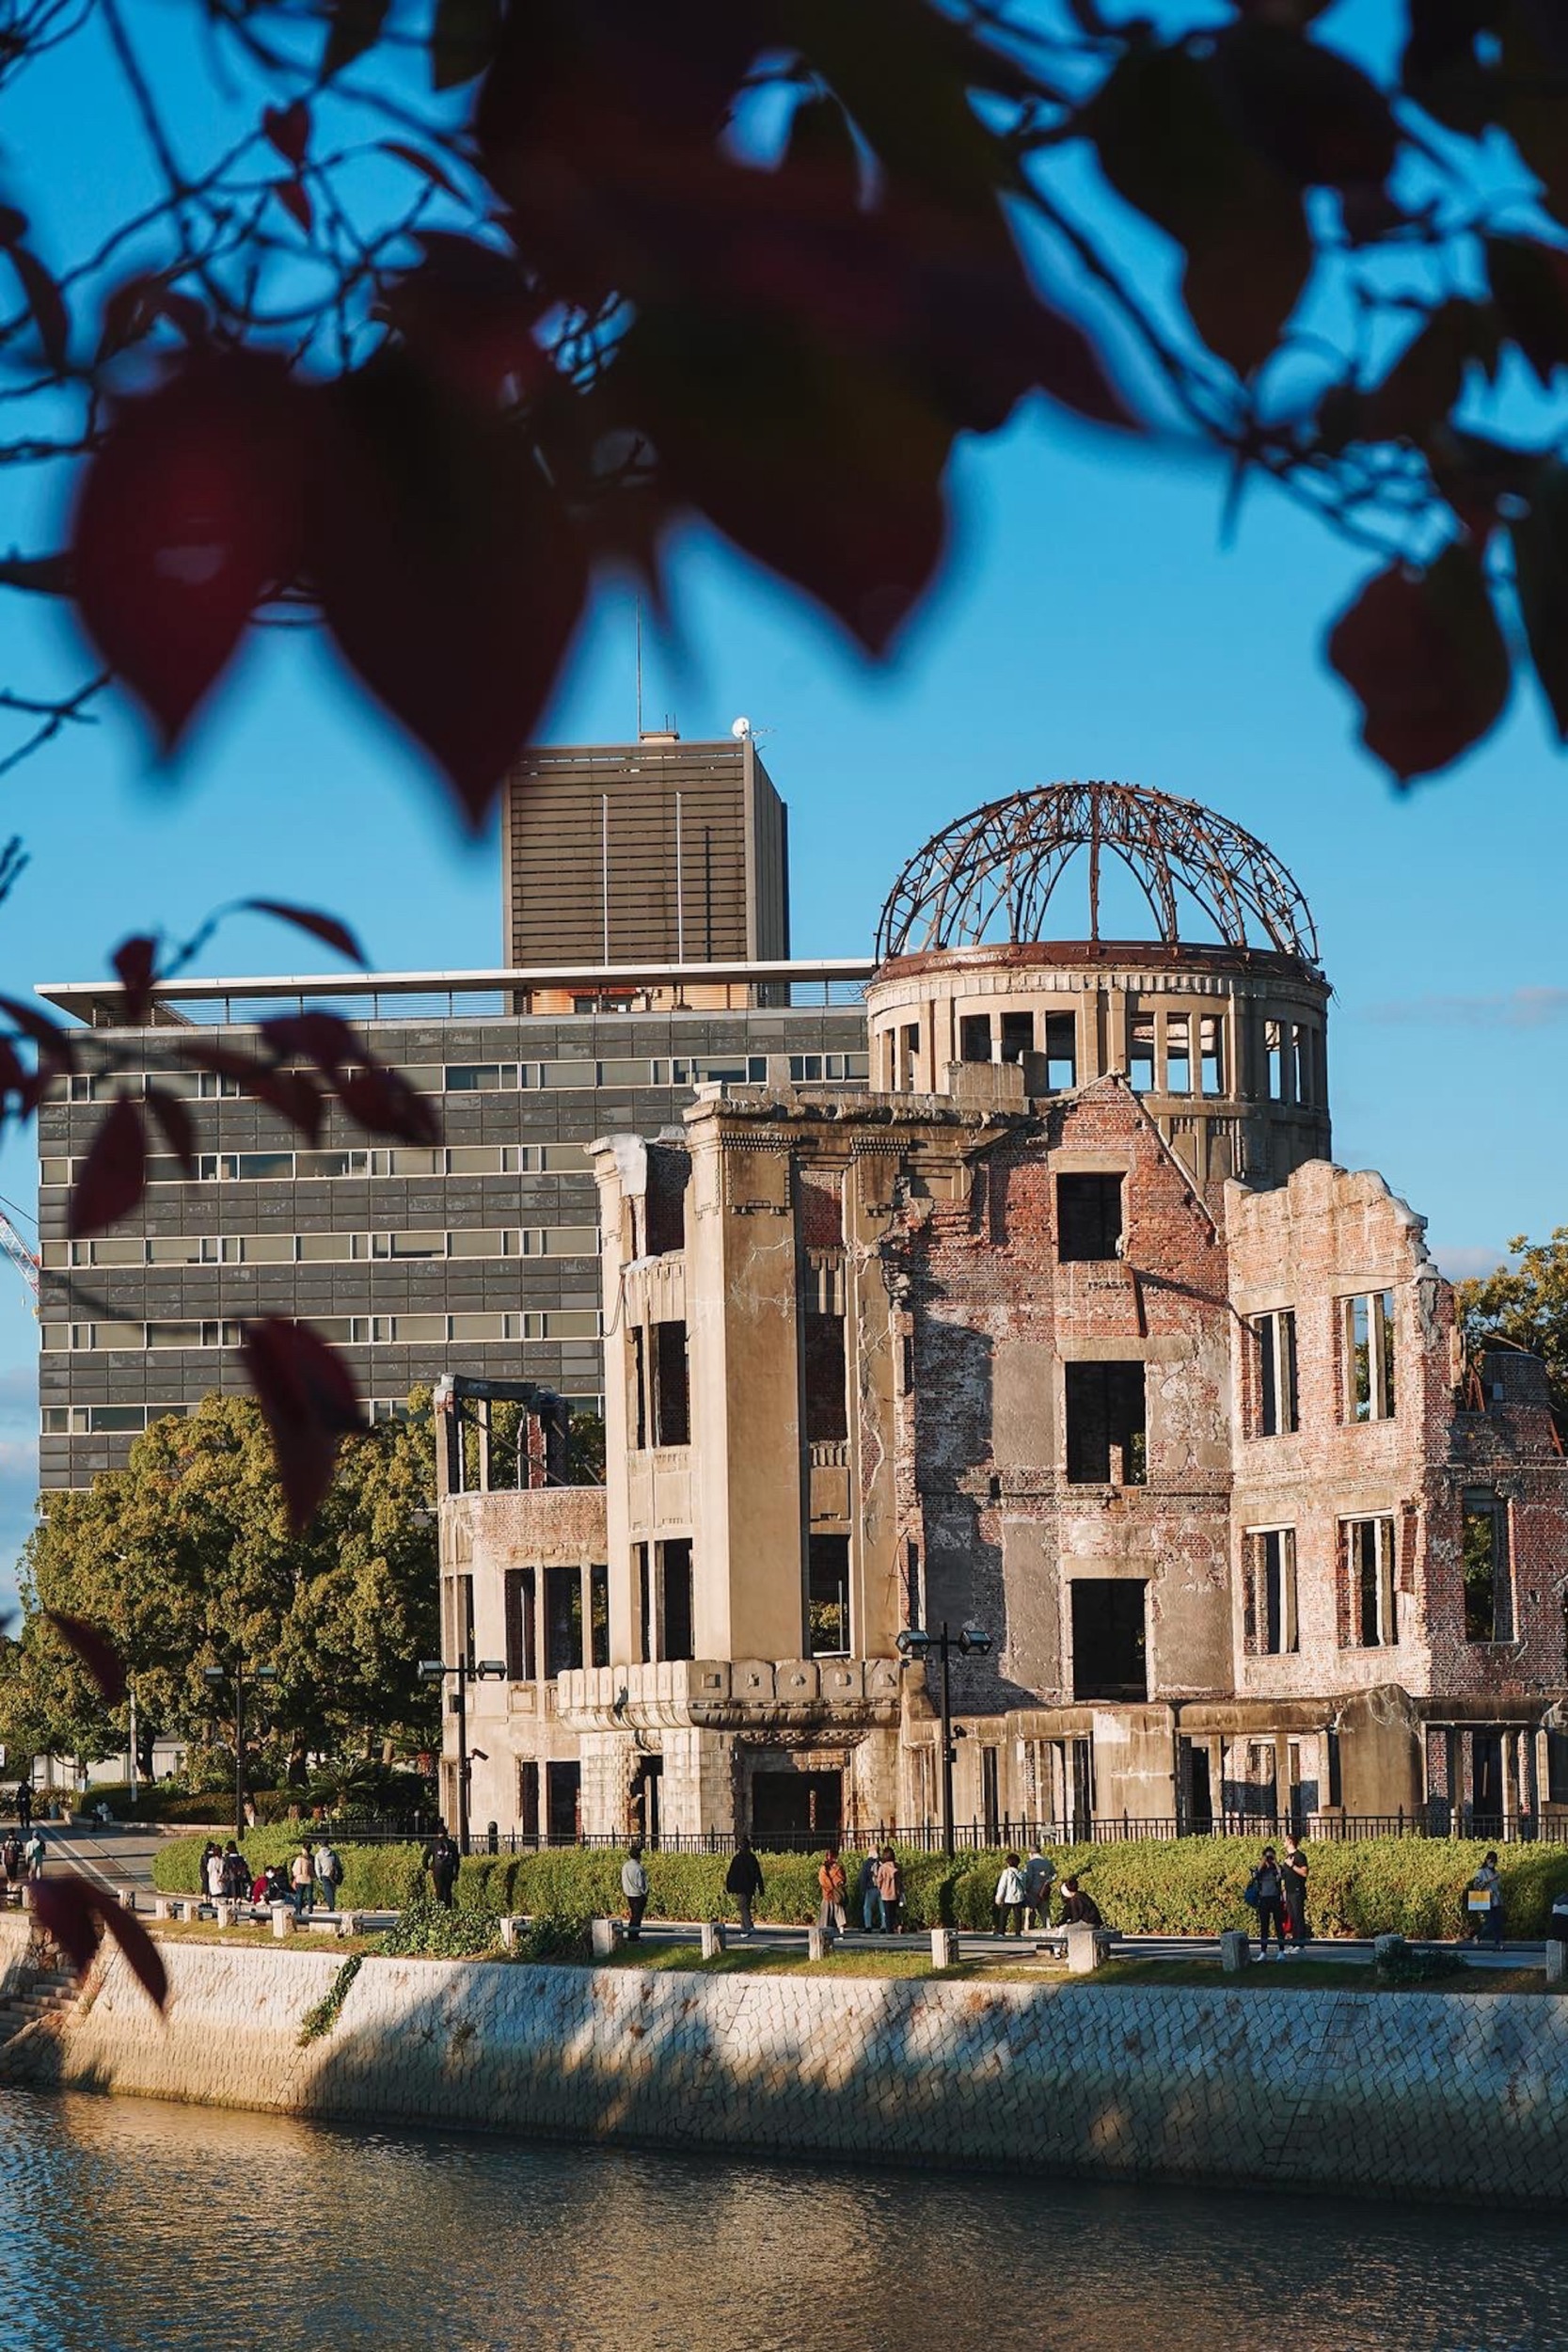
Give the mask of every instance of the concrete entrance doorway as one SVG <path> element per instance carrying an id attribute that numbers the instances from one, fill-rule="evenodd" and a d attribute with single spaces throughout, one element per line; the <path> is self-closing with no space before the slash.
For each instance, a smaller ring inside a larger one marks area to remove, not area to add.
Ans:
<path id="1" fill-rule="evenodd" d="M 758 1771 L 751 1778 L 751 1836 L 756 1844 L 765 1845 L 769 1836 L 784 1836 L 797 1842 L 836 1842 L 841 1836 L 843 1816 L 843 1772 L 836 1771 L 792 1772 Z"/>

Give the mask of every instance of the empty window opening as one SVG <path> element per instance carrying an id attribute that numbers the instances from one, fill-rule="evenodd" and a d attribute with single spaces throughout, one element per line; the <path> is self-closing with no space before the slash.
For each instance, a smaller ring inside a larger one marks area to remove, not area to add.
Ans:
<path id="1" fill-rule="evenodd" d="M 583 1640 L 582 1582 L 580 1570 L 575 1566 L 549 1566 L 545 1569 L 546 1639 L 546 1677 L 552 1679 L 562 1673 L 580 1669 L 584 1663 Z"/>
<path id="2" fill-rule="evenodd" d="M 659 1560 L 660 1637 L 659 1655 L 662 1660 L 682 1661 L 693 1658 L 693 1600 L 692 1549 L 690 1538 L 666 1540 L 657 1546 Z"/>
<path id="3" fill-rule="evenodd" d="M 807 1312 L 801 1317 L 804 1436 L 808 1443 L 840 1441 L 847 1437 L 846 1329 L 842 1313 Z"/>
<path id="4" fill-rule="evenodd" d="M 1291 1026 L 1293 1089 L 1293 1097 L 1298 1104 L 1310 1105 L 1314 1099 L 1313 1075 L 1313 1045 L 1312 1033 L 1307 1025 L 1297 1023 Z"/>
<path id="5" fill-rule="evenodd" d="M 1058 1257 L 1061 1263 L 1104 1261 L 1119 1257 L 1122 1233 L 1123 1178 L 1118 1173 L 1064 1173 L 1057 1178 Z"/>
<path id="6" fill-rule="evenodd" d="M 1145 1366 L 1140 1362 L 1069 1362 L 1065 1367 L 1067 1478 L 1069 1484 L 1143 1486 L 1147 1476 L 1147 1421 Z"/>
<path id="7" fill-rule="evenodd" d="M 1265 1021 L 1263 1031 L 1268 1099 L 1280 1102 L 1284 1095 L 1284 1058 L 1282 1025 L 1277 1021 Z"/>
<path id="8" fill-rule="evenodd" d="M 1505 1643 L 1513 1640 L 1513 1599 L 1508 1505 L 1506 1500 L 1493 1489 L 1466 1488 L 1463 1495 L 1463 1571 L 1465 1639 L 1473 1643 Z"/>
<path id="9" fill-rule="evenodd" d="M 535 1759 L 519 1760 L 517 1773 L 517 1826 L 522 1838 L 527 1842 L 537 1843 L 540 1833 L 540 1790 L 539 1765 Z"/>
<path id="10" fill-rule="evenodd" d="M 759 1770 L 752 1774 L 750 1833 L 754 1841 L 765 1848 L 768 1838 L 787 1838 L 817 1845 L 839 1840 L 843 1817 L 843 1772 L 803 1772 Z"/>
<path id="11" fill-rule="evenodd" d="M 849 1540 L 845 1534 L 812 1534 L 808 1546 L 807 1655 L 814 1656 L 848 1655 L 850 1646 L 849 1580 Z"/>
<path id="12" fill-rule="evenodd" d="M 631 1329 L 631 1380 L 635 1450 L 641 1451 L 647 1447 L 650 1417 L 647 1372 L 647 1353 L 645 1334 L 642 1326 L 637 1325 Z"/>
<path id="13" fill-rule="evenodd" d="M 915 1091 L 917 1080 L 917 1067 L 921 1038 L 920 1025 L 916 1023 L 904 1026 L 901 1033 L 903 1053 L 903 1090 Z"/>
<path id="14" fill-rule="evenodd" d="M 906 1545 L 905 1588 L 905 1623 L 911 1627 L 923 1626 L 921 1558 L 919 1547 L 911 1538 Z"/>
<path id="15" fill-rule="evenodd" d="M 964 1016 L 959 1020 L 959 1048 L 961 1060 L 965 1062 L 989 1062 L 991 1058 L 991 1023 L 989 1015 Z"/>
<path id="16" fill-rule="evenodd" d="M 1254 1317 L 1251 1326 L 1256 1352 L 1256 1408 L 1253 1434 L 1261 1438 L 1294 1432 L 1299 1426 L 1296 1359 L 1296 1322 L 1294 1311 L 1287 1309 Z"/>
<path id="17" fill-rule="evenodd" d="M 1294 1529 L 1280 1528 L 1248 1532 L 1243 1537 L 1243 1635 L 1245 1651 L 1251 1655 L 1283 1655 L 1298 1650 Z"/>
<path id="18" fill-rule="evenodd" d="M 1546 1749 L 1546 1800 L 1549 1804 L 1568 1806 L 1568 1732 L 1548 1729 L 1545 1734 Z"/>
<path id="19" fill-rule="evenodd" d="M 1000 1058 L 1006 1063 L 1021 1062 L 1025 1055 L 1034 1050 L 1034 1023 L 1032 1013 L 1004 1013 L 1001 1017 L 1001 1039 Z"/>
<path id="20" fill-rule="evenodd" d="M 1166 1091 L 1173 1094 L 1186 1094 L 1192 1091 L 1191 1025 L 1190 1016 L 1181 1014 L 1167 1016 L 1165 1026 L 1166 1038 Z"/>
<path id="21" fill-rule="evenodd" d="M 1145 1584 L 1144 1580 L 1082 1579 L 1071 1583 L 1073 1694 L 1077 1700 L 1143 1701 L 1148 1695 Z"/>
<path id="22" fill-rule="evenodd" d="M 546 1766 L 547 1820 L 546 1832 L 550 1844 L 567 1845 L 576 1843 L 580 1834 L 581 1822 L 580 1801 L 580 1765 L 577 1763 L 552 1763 Z"/>
<path id="23" fill-rule="evenodd" d="M 537 1677 L 537 1649 L 535 1625 L 536 1571 L 532 1565 L 506 1571 L 504 1590 L 505 1633 L 508 1677 L 514 1681 L 534 1681 Z"/>
<path id="24" fill-rule="evenodd" d="M 610 1663 L 610 1638 L 609 1565 L 596 1564 L 590 1567 L 590 1664 L 594 1667 L 605 1667 Z"/>
<path id="25" fill-rule="evenodd" d="M 1345 1585 L 1342 1620 L 1348 1630 L 1347 1646 L 1389 1646 L 1397 1644 L 1394 1521 L 1391 1518 L 1382 1517 L 1343 1521 L 1344 1558 L 1342 1571 Z"/>
<path id="26" fill-rule="evenodd" d="M 1155 1023 L 1152 1015 L 1133 1015 L 1129 1018 L 1128 1040 L 1128 1073 L 1130 1087 L 1136 1093 L 1152 1092 L 1155 1086 Z"/>
<path id="27" fill-rule="evenodd" d="M 652 1326 L 652 1345 L 655 1369 L 654 1439 L 658 1447 L 685 1446 L 690 1441 L 687 1327 L 684 1320 L 664 1320 Z"/>
<path id="28" fill-rule="evenodd" d="M 982 1818 L 987 1844 L 994 1847 L 1000 1840 L 1002 1813 L 999 1750 L 995 1745 L 987 1743 L 981 1747 Z"/>
<path id="29" fill-rule="evenodd" d="M 1077 1084 L 1076 1019 L 1073 1013 L 1047 1014 L 1045 1021 L 1045 1043 L 1047 1087 L 1053 1091 L 1072 1089 Z"/>
<path id="30" fill-rule="evenodd" d="M 633 1603 L 638 1633 L 637 1662 L 649 1662 L 653 1660 L 652 1638 L 652 1587 L 648 1544 L 637 1543 L 632 1549 Z"/>
<path id="31" fill-rule="evenodd" d="M 1203 1016 L 1200 1022 L 1200 1070 L 1201 1089 L 1204 1096 L 1218 1097 L 1225 1093 L 1223 1024 L 1218 1016 Z"/>
<path id="32" fill-rule="evenodd" d="M 1350 1422 L 1382 1421 L 1395 1417 L 1394 1300 L 1391 1290 L 1356 1295 L 1340 1300 L 1343 1418 Z"/>

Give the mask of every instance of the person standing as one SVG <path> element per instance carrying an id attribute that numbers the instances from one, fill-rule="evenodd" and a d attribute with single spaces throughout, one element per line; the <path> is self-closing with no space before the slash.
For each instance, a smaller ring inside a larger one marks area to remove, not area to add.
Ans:
<path id="1" fill-rule="evenodd" d="M 457 1876 L 460 1858 L 454 1842 L 443 1826 L 421 1857 L 423 1866 L 429 1872 L 436 1901 L 445 1908 L 453 1909 L 453 1888 Z"/>
<path id="2" fill-rule="evenodd" d="M 748 1836 L 741 1836 L 726 1874 L 725 1890 L 736 1904 L 740 1934 L 750 1937 L 752 1931 L 752 1904 L 764 1892 L 763 1873 Z"/>
<path id="3" fill-rule="evenodd" d="M 313 1859 L 308 1843 L 303 1843 L 293 1860 L 290 1876 L 293 1905 L 296 1916 L 301 1917 L 314 1907 L 315 1877 Z"/>
<path id="4" fill-rule="evenodd" d="M 1307 1901 L 1308 1865 L 1298 1837 L 1292 1833 L 1288 1836 L 1282 1868 L 1283 1893 L 1286 1920 L 1292 1947 L 1298 1955 L 1305 1950 L 1309 1935 L 1307 1915 Z"/>
<path id="5" fill-rule="evenodd" d="M 31 1827 L 32 1810 L 32 1792 L 30 1783 L 24 1780 L 19 1783 L 16 1792 L 16 1810 L 19 1828 L 24 1837 Z"/>
<path id="6" fill-rule="evenodd" d="M 825 1851 L 823 1860 L 818 1868 L 818 1879 L 821 1900 L 818 1920 L 819 1928 L 830 1936 L 841 1936 L 847 1931 L 847 1878 L 836 1846 L 830 1845 Z"/>
<path id="7" fill-rule="evenodd" d="M 325 1910 L 335 1912 L 337 1905 L 337 1889 L 343 1875 L 341 1858 L 329 1841 L 324 1837 L 315 1849 L 314 1863 L 316 1880 Z"/>
<path id="8" fill-rule="evenodd" d="M 626 1941 L 639 1941 L 649 1893 L 649 1883 L 642 1859 L 643 1847 L 640 1841 L 633 1841 L 621 1872 L 622 1891 L 627 1904 Z"/>
<path id="9" fill-rule="evenodd" d="M 224 1899 L 226 1892 L 226 1877 L 225 1859 L 221 1849 L 214 1843 L 210 1843 L 206 1855 L 203 1873 L 204 1885 L 202 1890 L 208 1899 L 214 1902 Z"/>
<path id="10" fill-rule="evenodd" d="M 1260 1957 L 1267 1958 L 1270 1925 L 1272 1921 L 1279 1955 L 1283 1957 L 1285 1947 L 1284 1921 L 1284 1882 L 1274 1847 L 1269 1846 L 1264 1849 L 1259 1865 L 1248 1884 L 1247 1897 L 1257 1915 Z"/>
<path id="11" fill-rule="evenodd" d="M 903 1897 L 901 1869 L 892 1845 L 882 1847 L 877 1868 L 877 1884 L 880 1906 L 883 1931 L 892 1935 L 899 1932 Z"/>
<path id="12" fill-rule="evenodd" d="M 1473 1935 L 1490 1942 L 1494 1948 L 1500 1948 L 1503 1933 L 1503 1895 L 1496 1850 L 1488 1850 L 1481 1865 L 1471 1881 L 1467 1896 L 1467 1907 L 1471 1919 Z"/>
<path id="13" fill-rule="evenodd" d="M 1006 1855 L 997 1882 L 993 1900 L 994 1931 L 999 1937 L 1011 1931 L 1022 1935 L 1025 1900 L 1025 1883 L 1021 1857 L 1014 1851 Z"/>
<path id="14" fill-rule="evenodd" d="M 1055 1876 L 1054 1866 L 1036 1846 L 1032 1847 L 1024 1865 L 1025 1899 L 1028 1924 L 1037 1929 L 1049 1928 L 1051 1890 Z"/>
<path id="15" fill-rule="evenodd" d="M 857 1903 L 863 1929 L 867 1933 L 879 1931 L 882 1925 L 880 1899 L 876 1879 L 880 1861 L 875 1846 L 868 1848 L 861 1865 L 857 1883 Z"/>

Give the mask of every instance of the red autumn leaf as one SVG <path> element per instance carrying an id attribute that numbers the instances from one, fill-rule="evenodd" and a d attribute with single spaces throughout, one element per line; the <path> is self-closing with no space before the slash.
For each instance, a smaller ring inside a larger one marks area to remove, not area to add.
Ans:
<path id="1" fill-rule="evenodd" d="M 64 373 L 69 358 L 70 321 L 65 300 L 53 276 L 34 253 L 18 243 L 6 246 L 7 255 L 19 280 L 50 367 L 56 373 Z"/>
<path id="2" fill-rule="evenodd" d="M 81 1172 L 72 1186 L 68 1212 L 68 1235 L 74 1240 L 103 1232 L 132 1211 L 143 1196 L 146 1178 L 146 1138 L 141 1116 L 135 1104 L 120 1093 L 95 1132 Z"/>
<path id="3" fill-rule="evenodd" d="M 24 1115 L 34 1107 L 37 1097 L 37 1080 L 34 1073 L 25 1069 L 9 1042 L 0 1038 L 0 1114 L 8 1100 L 14 1096 L 19 1115 Z"/>
<path id="4" fill-rule="evenodd" d="M 397 140 L 381 141 L 382 151 L 403 162 L 443 192 L 460 201 L 460 193 L 455 183 L 437 160 L 422 151 Z"/>
<path id="5" fill-rule="evenodd" d="M 241 1350 L 251 1384 L 272 1437 L 275 1455 L 291 1523 L 298 1533 L 309 1523 L 330 1487 L 341 1438 L 363 1427 L 363 1413 L 353 1377 L 341 1356 L 309 1326 L 277 1318 L 265 1318 L 247 1325 Z"/>
<path id="6" fill-rule="evenodd" d="M 106 1704 L 119 1705 L 126 1695 L 125 1666 L 117 1647 L 102 1630 L 78 1616 L 47 1608 L 41 1613 L 64 1642 L 77 1655 Z"/>
<path id="7" fill-rule="evenodd" d="M 272 1052 L 281 1057 L 299 1053 L 315 1063 L 335 1085 L 343 1069 L 356 1063 L 367 1050 L 350 1025 L 339 1015 L 317 1010 L 276 1016 L 261 1023 L 259 1033 Z"/>
<path id="8" fill-rule="evenodd" d="M 0 993 L 0 1011 L 60 1070 L 69 1071 L 75 1067 L 75 1041 L 71 1034 L 35 1007 L 23 1001 Z"/>
<path id="9" fill-rule="evenodd" d="M 1507 704 L 1512 677 L 1509 652 L 1495 612 L 1480 561 L 1471 547 L 1455 543 L 1424 572 L 1414 573 L 1396 564 L 1371 579 L 1335 625 L 1328 639 L 1329 660 L 1363 703 L 1362 741 L 1402 783 L 1449 765 L 1489 731 Z"/>
<path id="10" fill-rule="evenodd" d="M 279 154 L 298 172 L 304 164 L 309 148 L 311 127 L 310 109 L 304 100 L 294 100 L 286 109 L 265 108 L 261 119 L 261 128 L 264 135 Z"/>
<path id="11" fill-rule="evenodd" d="M 383 306 L 388 321 L 416 360 L 452 394 L 488 413 L 510 408 L 553 380 L 553 372 L 535 332 L 548 301 L 514 258 L 465 236 L 425 230 L 420 233 L 422 261 L 389 288 Z"/>
<path id="12" fill-rule="evenodd" d="M 152 1001 L 152 991 L 156 977 L 157 939 L 148 935 L 135 935 L 125 940 L 115 951 L 112 960 L 122 985 L 124 1019 L 135 1026 L 144 1020 Z"/>
<path id="13" fill-rule="evenodd" d="M 1505 334 L 1516 343 L 1544 386 L 1549 386 L 1556 370 L 1568 364 L 1568 249 L 1530 238 L 1490 235 L 1483 242 L 1496 309 Z"/>
<path id="14" fill-rule="evenodd" d="M 309 193 L 303 181 L 297 177 L 272 183 L 271 192 L 307 235 L 313 227 L 313 208 Z"/>
<path id="15" fill-rule="evenodd" d="M 287 1069 L 219 1047 L 187 1044 L 181 1047 L 182 1058 L 188 1064 L 234 1079 L 246 1093 L 266 1104 L 314 1144 L 319 1135 L 324 1112 L 324 1096 L 316 1082 L 304 1072 Z"/>
<path id="16" fill-rule="evenodd" d="M 34 1882 L 30 1891 L 34 1918 L 59 1947 L 79 1975 L 85 1975 L 92 1963 L 105 1930 L 120 1945 L 128 1965 L 160 2011 L 168 1996 L 166 1969 L 155 1943 L 140 1921 L 96 1885 L 72 1872 L 57 1872 Z"/>
<path id="17" fill-rule="evenodd" d="M 431 31 L 432 86 L 438 90 L 459 87 L 481 74 L 492 58 L 501 22 L 500 0 L 436 0 Z"/>
<path id="18" fill-rule="evenodd" d="M 1257 16 L 1219 33 L 1213 46 L 1212 72 L 1226 110 L 1239 134 L 1273 164 L 1304 187 L 1382 184 L 1394 165 L 1400 135 L 1386 97 L 1346 56 L 1303 37 L 1299 30 Z"/>
<path id="19" fill-rule="evenodd" d="M 445 771 L 465 814 L 477 826 L 541 716 L 581 614 L 587 588 L 584 556 L 562 502 L 517 431 L 465 403 L 404 355 L 389 350 L 328 392 L 335 424 L 312 491 L 308 564 L 329 627 L 343 656 L 370 690 Z"/>
<path id="20" fill-rule="evenodd" d="M 27 216 L 12 205 L 0 204 L 0 246 L 8 249 L 17 244 L 25 233 L 28 226 Z"/>
<path id="21" fill-rule="evenodd" d="M 270 899 L 253 898 L 239 902 L 238 911 L 258 913 L 293 926 L 320 941 L 360 967 L 368 969 L 368 960 L 354 932 L 338 918 L 325 912 Z"/>
<path id="22" fill-rule="evenodd" d="M 1479 362 L 1492 374 L 1497 356 L 1497 321 L 1483 306 L 1454 298 L 1438 306 L 1402 353 L 1381 383 L 1368 391 L 1360 401 L 1358 439 L 1406 439 L 1418 445 L 1426 445 L 1443 428 L 1461 397 L 1470 365 Z"/>
<path id="23" fill-rule="evenodd" d="M 146 1099 L 150 1111 L 162 1132 L 170 1151 L 189 1176 L 194 1178 L 197 1170 L 196 1130 L 190 1114 L 182 1099 L 150 1083 L 146 1089 Z"/>
<path id="24" fill-rule="evenodd" d="M 1568 469 L 1554 464 L 1540 467 L 1529 489 L 1528 509 L 1514 516 L 1509 527 L 1514 560 L 1515 593 L 1532 662 L 1560 741 L 1568 742 Z"/>
<path id="25" fill-rule="evenodd" d="M 420 1145 L 436 1143 L 442 1132 L 433 1106 L 426 1098 L 415 1092 L 399 1072 L 380 1063 L 345 1072 L 339 1084 L 339 1098 L 349 1116 L 367 1132 Z"/>
<path id="26" fill-rule="evenodd" d="M 125 402 L 115 411 L 103 445 L 86 470 L 71 529 L 78 608 L 85 628 L 109 666 L 118 671 L 148 710 L 166 750 L 172 747 L 233 654 L 255 606 L 297 569 L 304 479 L 302 438 L 313 411 L 279 364 L 252 355 L 193 353 L 152 393 Z"/>
<path id="27" fill-rule="evenodd" d="M 328 0 L 331 17 L 331 28 L 323 60 L 323 77 L 328 79 L 356 59 L 379 40 L 390 0 Z"/>

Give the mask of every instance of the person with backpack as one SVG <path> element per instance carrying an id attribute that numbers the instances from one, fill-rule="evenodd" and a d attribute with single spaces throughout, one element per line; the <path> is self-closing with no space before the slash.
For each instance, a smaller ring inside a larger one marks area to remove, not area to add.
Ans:
<path id="1" fill-rule="evenodd" d="M 879 1931 L 882 1924 L 879 1896 L 877 1889 L 878 1852 L 876 1847 L 869 1847 L 864 1855 L 858 1874 L 856 1902 L 863 1928 L 867 1933 Z"/>
<path id="2" fill-rule="evenodd" d="M 453 1890 L 458 1872 L 460 1857 L 455 1843 L 443 1826 L 430 1846 L 425 1849 L 421 1859 L 423 1867 L 428 1869 L 436 1903 L 447 1909 L 453 1909 Z"/>
<path id="3" fill-rule="evenodd" d="M 736 1905 L 740 1934 L 749 1937 L 752 1931 L 752 1904 L 764 1892 L 763 1873 L 748 1836 L 741 1836 L 726 1874 L 725 1890 Z"/>
<path id="4" fill-rule="evenodd" d="M 1024 1865 L 1025 1897 L 1027 1924 L 1037 1929 L 1049 1929 L 1051 1891 L 1055 1876 L 1054 1865 L 1041 1853 L 1037 1844 L 1032 1847 Z"/>
<path id="5" fill-rule="evenodd" d="M 315 1877 L 325 1907 L 331 1913 L 337 1909 L 337 1890 L 344 1875 L 342 1863 L 335 1848 L 324 1837 L 317 1845 L 314 1857 Z"/>
<path id="6" fill-rule="evenodd" d="M 639 1941 L 649 1892 L 648 1877 L 641 1858 L 643 1850 L 640 1841 L 632 1841 L 621 1873 L 622 1890 L 627 1904 L 626 1941 Z"/>
<path id="7" fill-rule="evenodd" d="M 8 1836 L 0 1849 L 0 1867 L 4 1870 L 5 1899 L 8 1905 L 20 1900 L 26 1869 L 21 1837 L 14 1834 Z"/>
<path id="8" fill-rule="evenodd" d="M 223 1894 L 226 1899 L 234 1901 L 245 1901 L 251 1883 L 249 1867 L 235 1840 L 231 1838 L 228 1841 L 223 1857 Z"/>
<path id="9" fill-rule="evenodd" d="M 994 1932 L 1000 1936 L 1011 1931 L 1022 1935 L 1025 1904 L 1025 1882 L 1021 1856 L 1014 1851 L 1006 1855 L 997 1882 L 993 1899 Z"/>
<path id="10" fill-rule="evenodd" d="M 1244 1899 L 1257 1915 L 1260 1957 L 1266 1958 L 1271 1922 L 1275 1935 L 1278 1956 L 1282 1959 L 1285 1953 L 1284 1904 L 1285 1882 L 1273 1846 L 1267 1846 L 1244 1891 Z"/>

